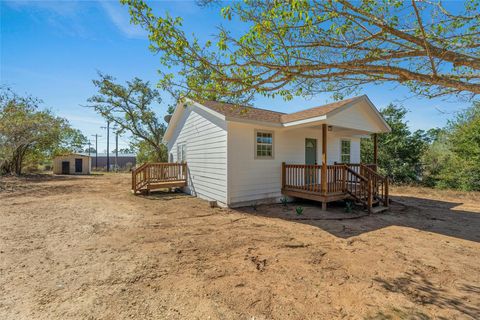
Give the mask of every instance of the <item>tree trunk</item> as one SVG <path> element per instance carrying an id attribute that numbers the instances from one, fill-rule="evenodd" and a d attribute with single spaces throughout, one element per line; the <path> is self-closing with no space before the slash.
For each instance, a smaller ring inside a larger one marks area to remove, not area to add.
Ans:
<path id="1" fill-rule="evenodd" d="M 22 169 L 24 157 L 26 153 L 29 146 L 27 145 L 23 145 L 16 150 L 13 161 L 14 161 L 15 166 L 14 171 L 15 169 L 15 174 L 20 175 L 22 174 Z"/>

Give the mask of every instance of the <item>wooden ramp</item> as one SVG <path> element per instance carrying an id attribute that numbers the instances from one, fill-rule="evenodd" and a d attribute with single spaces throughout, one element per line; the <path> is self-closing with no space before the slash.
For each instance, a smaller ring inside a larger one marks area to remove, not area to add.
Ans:
<path id="1" fill-rule="evenodd" d="M 187 185 L 187 163 L 146 163 L 132 171 L 132 193 L 136 194 L 158 189 L 183 187 Z"/>

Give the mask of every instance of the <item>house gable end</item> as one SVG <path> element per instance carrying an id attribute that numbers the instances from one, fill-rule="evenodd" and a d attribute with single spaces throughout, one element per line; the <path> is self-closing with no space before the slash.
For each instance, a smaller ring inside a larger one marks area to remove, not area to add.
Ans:
<path id="1" fill-rule="evenodd" d="M 375 133 L 386 132 L 391 132 L 390 128 L 378 111 L 365 95 L 364 98 L 357 102 L 345 106 L 345 107 L 335 110 L 327 115 L 326 121 L 329 125 L 333 125 L 346 128 L 354 129 L 362 131 Z"/>
<path id="2" fill-rule="evenodd" d="M 193 110 L 217 125 L 221 126 L 226 128 L 225 116 L 206 107 L 192 100 L 188 99 L 186 103 L 178 103 L 173 114 L 169 123 L 166 131 L 163 138 L 163 142 L 168 145 L 172 145 L 171 140 L 175 140 L 179 132 L 185 123 L 186 115 Z"/>

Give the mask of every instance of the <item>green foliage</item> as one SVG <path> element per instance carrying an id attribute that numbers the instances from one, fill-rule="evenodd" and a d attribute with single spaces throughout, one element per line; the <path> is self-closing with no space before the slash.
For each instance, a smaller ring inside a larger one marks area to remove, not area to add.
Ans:
<path id="1" fill-rule="evenodd" d="M 405 108 L 391 105 L 381 111 L 385 119 L 392 129 L 391 133 L 379 135 L 378 155 L 379 167 L 380 172 L 389 176 L 394 183 L 421 183 L 430 187 L 459 189 L 469 191 L 480 189 L 480 103 L 475 101 L 471 107 L 459 113 L 442 129 L 433 129 L 426 131 L 418 130 L 412 133 L 408 128 L 405 116 L 407 112 Z M 373 162 L 373 142 L 369 139 L 362 139 L 361 146 L 361 161 L 368 163 Z"/>
<path id="2" fill-rule="evenodd" d="M 165 145 L 162 142 L 166 127 L 158 118 L 151 106 L 154 102 L 161 103 L 161 99 L 158 90 L 151 89 L 149 82 L 145 82 L 138 78 L 128 81 L 125 86 L 115 82 L 115 79 L 111 76 L 99 73 L 99 79 L 93 80 L 94 84 L 98 90 L 98 94 L 88 99 L 91 107 L 107 120 L 115 124 L 121 132 L 129 131 L 133 136 L 132 148 L 138 152 L 138 159 L 139 163 L 150 161 L 167 161 L 167 153 Z"/>
<path id="3" fill-rule="evenodd" d="M 29 96 L 21 97 L 8 89 L 4 89 L 0 94 L 0 174 L 11 173 L 21 174 L 24 167 L 35 168 L 46 160 L 57 154 L 77 151 L 81 151 L 87 139 L 77 130 L 72 128 L 66 119 L 57 117 L 47 110 L 39 111 L 40 100 Z"/>
<path id="4" fill-rule="evenodd" d="M 155 148 L 149 143 L 145 141 L 140 140 L 131 144 L 131 148 L 136 152 L 136 159 L 138 164 L 149 162 L 168 162 L 168 154 L 166 146 L 162 144 L 159 148 Z"/>
<path id="5" fill-rule="evenodd" d="M 282 97 L 288 100 L 296 95 L 309 96 L 322 92 L 331 92 L 337 99 L 359 89 L 363 85 L 384 82 L 395 82 L 408 87 L 415 93 L 430 97 L 446 95 L 453 93 L 469 99 L 480 93 L 479 74 L 480 62 L 478 49 L 480 25 L 479 0 L 466 1 L 456 6 L 454 12 L 444 8 L 440 1 L 407 1 L 395 0 L 373 1 L 322 0 L 302 1 L 242 1 L 230 2 L 219 8 L 218 15 L 226 19 L 226 27 L 220 27 L 217 36 L 202 43 L 190 30 L 184 30 L 182 18 L 168 15 L 156 16 L 148 5 L 142 0 L 120 0 L 129 7 L 132 22 L 141 26 L 149 32 L 150 49 L 160 57 L 162 79 L 159 85 L 195 99 L 251 100 L 257 93 L 268 97 Z M 199 0 L 204 6 L 215 1 Z M 175 68 L 175 75 L 166 71 Z"/>
<path id="6" fill-rule="evenodd" d="M 353 210 L 353 202 L 351 201 L 347 201 L 349 200 L 345 201 L 345 212 L 347 213 L 351 213 Z"/>
<path id="7" fill-rule="evenodd" d="M 457 114 L 456 118 L 449 122 L 445 129 L 439 132 L 423 156 L 424 168 L 424 181 L 426 185 L 441 188 L 451 188 L 469 191 L 480 191 L 480 102 L 474 102 L 473 106 Z"/>
<path id="8" fill-rule="evenodd" d="M 297 216 L 298 215 L 302 215 L 304 210 L 304 208 L 299 206 L 300 207 L 297 207 L 295 208 Z"/>
<path id="9" fill-rule="evenodd" d="M 283 206 L 286 207 L 287 207 L 288 203 L 288 198 L 284 196 L 284 198 L 283 196 L 280 200 Z"/>
<path id="10" fill-rule="evenodd" d="M 408 111 L 403 107 L 391 104 L 384 109 L 380 111 L 392 130 L 390 133 L 382 134 L 378 136 L 378 161 L 380 172 L 388 176 L 395 183 L 411 183 L 420 181 L 422 170 L 422 156 L 427 147 L 428 133 L 418 130 L 412 133 L 409 129 L 405 117 Z M 365 163 L 373 163 L 373 142 L 369 139 L 362 139 L 361 144 L 361 161 Z"/>

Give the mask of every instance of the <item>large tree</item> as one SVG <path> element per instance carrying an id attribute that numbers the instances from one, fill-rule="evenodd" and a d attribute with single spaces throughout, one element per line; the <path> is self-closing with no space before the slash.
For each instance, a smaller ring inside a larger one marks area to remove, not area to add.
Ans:
<path id="1" fill-rule="evenodd" d="M 446 127 L 438 133 L 426 152 L 423 156 L 424 170 L 424 180 L 427 185 L 443 188 L 452 188 L 466 190 L 473 190 L 480 191 L 480 102 L 474 102 L 471 107 L 458 113 L 452 120 L 450 120 Z"/>
<path id="2" fill-rule="evenodd" d="M 167 151 L 165 146 L 162 142 L 163 137 L 166 127 L 158 118 L 152 107 L 152 103 L 161 103 L 161 99 L 158 90 L 152 89 L 149 83 L 137 78 L 126 82 L 126 85 L 119 84 L 112 76 L 99 73 L 99 79 L 92 80 L 99 93 L 88 99 L 89 104 L 88 107 L 91 107 L 107 120 L 117 126 L 118 130 L 122 132 L 128 131 L 133 135 L 134 141 L 133 145 L 136 149 L 143 148 L 148 148 L 150 157 L 149 161 L 167 161 Z"/>
<path id="3" fill-rule="evenodd" d="M 254 0 L 238 1 L 220 9 L 226 20 L 234 20 L 235 26 L 230 29 L 220 26 L 218 36 L 215 41 L 201 41 L 189 32 L 183 30 L 181 17 L 155 16 L 151 8 L 142 0 L 120 0 L 129 6 L 132 22 L 141 25 L 148 31 L 152 51 L 159 54 L 165 70 L 174 66 L 175 73 L 165 73 L 160 83 L 166 87 L 174 87 L 194 98 L 210 98 L 248 101 L 256 94 L 271 96 L 280 95 L 287 99 L 297 95 L 313 95 L 320 92 L 333 92 L 337 98 L 356 90 L 365 84 L 391 82 L 407 86 L 416 94 L 433 97 L 455 94 L 470 100 L 480 93 L 480 20 L 478 0 L 451 3 L 447 8 L 438 0 L 426 1 L 387 0 L 383 1 L 313 0 L 272 1 Z M 205 0 L 206 5 L 218 2 Z"/>
<path id="4" fill-rule="evenodd" d="M 81 134 L 78 130 L 71 127 L 66 119 L 57 117 L 47 110 L 39 110 L 40 100 L 29 96 L 20 96 L 8 89 L 3 89 L 0 95 L 0 174 L 11 173 L 21 174 L 23 169 L 27 164 L 33 167 L 37 165 L 45 159 L 50 158 L 56 154 L 80 150 L 86 141 L 86 137 Z"/>
<path id="5" fill-rule="evenodd" d="M 380 111 L 392 130 L 390 133 L 382 134 L 378 136 L 378 155 L 379 169 L 381 173 L 387 175 L 394 183 L 408 183 L 419 182 L 422 176 L 422 156 L 433 132 L 426 132 L 419 130 L 412 132 L 408 129 L 408 124 L 405 118 L 408 111 L 403 107 L 391 104 Z M 365 163 L 373 163 L 373 144 L 371 139 L 362 139 L 361 144 L 361 160 Z"/>

